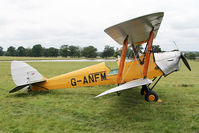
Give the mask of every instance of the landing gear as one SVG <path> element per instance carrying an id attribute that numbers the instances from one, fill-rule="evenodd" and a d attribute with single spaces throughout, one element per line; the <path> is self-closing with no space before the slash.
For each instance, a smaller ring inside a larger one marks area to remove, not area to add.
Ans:
<path id="1" fill-rule="evenodd" d="M 149 86 L 143 85 L 145 86 L 142 86 L 141 92 L 142 93 L 140 94 L 145 96 L 145 100 L 148 102 L 154 102 L 158 101 L 158 94 L 156 92 L 152 91 L 152 90 Z"/>
<path id="2" fill-rule="evenodd" d="M 151 90 L 153 90 L 153 89 L 157 84 L 161 78 L 163 76 L 160 76 L 151 88 L 150 86 L 149 88 L 150 84 L 148 85 L 143 85 L 141 89 L 141 93 L 140 91 L 141 95 L 144 95 L 145 96 L 145 100 L 148 102 L 154 102 L 158 101 L 159 98 L 157 93 Z M 153 80 L 154 82 L 156 78 L 154 78 Z"/>
<path id="3" fill-rule="evenodd" d="M 158 101 L 158 97 L 157 93 L 151 90 L 149 90 L 147 94 L 145 96 L 145 100 L 148 102 L 154 102 Z"/>
<path id="4" fill-rule="evenodd" d="M 143 84 L 141 91 L 140 90 L 141 95 L 146 95 L 149 89 L 148 86 L 144 85 Z"/>

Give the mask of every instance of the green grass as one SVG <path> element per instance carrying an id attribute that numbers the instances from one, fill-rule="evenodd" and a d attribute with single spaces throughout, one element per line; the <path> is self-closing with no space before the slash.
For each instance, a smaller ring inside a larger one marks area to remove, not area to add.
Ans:
<path id="1" fill-rule="evenodd" d="M 199 72 L 198 70 L 199 62 L 191 61 L 190 63 L 192 70 L 190 73 L 182 64 L 182 70 L 172 74 L 161 80 L 154 90 L 159 94 L 159 97 L 164 101 L 161 103 L 151 103 L 145 102 L 144 97 L 140 95 L 140 87 L 125 91 L 119 97 L 115 94 L 111 94 L 97 99 L 93 97 L 104 91 L 113 87 L 115 85 L 105 86 L 88 87 L 56 90 L 46 92 L 29 93 L 22 91 L 13 94 L 9 94 L 8 91 L 15 86 L 11 78 L 9 62 L 0 62 L 0 132 L 6 133 L 15 132 L 13 133 L 34 132 L 34 133 L 41 132 L 51 133 L 58 132 L 125 132 L 123 133 L 130 132 L 160 132 L 171 133 L 176 132 L 199 133 Z M 74 70 L 97 63 L 97 62 L 33 62 L 29 64 L 38 69 L 42 74 L 48 78 L 60 74 Z M 108 62 L 109 66 L 113 66 L 113 62 Z"/>

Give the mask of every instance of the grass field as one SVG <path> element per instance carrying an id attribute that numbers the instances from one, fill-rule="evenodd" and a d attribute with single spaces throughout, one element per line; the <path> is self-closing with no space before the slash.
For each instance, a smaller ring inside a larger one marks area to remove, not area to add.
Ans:
<path id="1" fill-rule="evenodd" d="M 161 132 L 172 133 L 176 132 L 199 133 L 199 72 L 198 70 L 199 62 L 193 61 L 189 61 L 193 71 L 189 72 L 182 64 L 182 70 L 176 73 L 171 74 L 167 78 L 163 78 L 155 88 L 155 90 L 163 101 L 162 103 L 151 103 L 145 102 L 144 97 L 140 95 L 140 87 L 125 91 L 119 97 L 115 94 L 111 94 L 97 99 L 93 97 L 104 91 L 115 86 L 106 86 L 88 87 L 68 89 L 56 90 L 45 92 L 29 93 L 22 91 L 13 94 L 9 94 L 8 91 L 15 86 L 11 78 L 9 62 L 0 62 L 0 133 L 12 133 L 35 132 L 33 133 L 43 132 L 47 133 L 52 132 L 100 132 L 141 132 Z M 60 74 L 74 70 L 97 63 L 98 62 L 31 62 L 33 63 L 28 63 L 39 70 L 39 72 L 48 78 Z M 113 62 L 108 62 L 109 66 L 113 66 Z"/>

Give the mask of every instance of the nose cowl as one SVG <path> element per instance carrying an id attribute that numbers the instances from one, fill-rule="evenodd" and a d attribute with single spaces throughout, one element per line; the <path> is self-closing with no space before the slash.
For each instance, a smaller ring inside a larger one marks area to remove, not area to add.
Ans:
<path id="1" fill-rule="evenodd" d="M 161 69 L 164 74 L 164 75 L 168 75 L 173 72 L 176 71 L 178 71 L 180 68 L 180 63 L 181 53 L 178 51 L 174 51 L 170 52 L 156 53 L 154 53 L 155 62 L 160 69 Z"/>
<path id="2" fill-rule="evenodd" d="M 173 51 L 171 52 L 155 53 L 154 54 L 155 62 L 165 75 L 167 75 L 175 71 L 181 70 L 180 69 L 180 60 L 181 58 L 183 62 L 187 68 L 191 71 L 190 65 L 189 65 L 187 60 L 182 52 L 178 51 Z"/>

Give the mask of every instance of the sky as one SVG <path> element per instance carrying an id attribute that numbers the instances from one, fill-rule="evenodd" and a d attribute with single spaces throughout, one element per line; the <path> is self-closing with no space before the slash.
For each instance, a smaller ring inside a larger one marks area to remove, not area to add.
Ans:
<path id="1" fill-rule="evenodd" d="M 42 46 L 47 48 L 52 47 L 60 48 L 61 45 L 74 45 L 82 47 L 92 45 L 98 49 L 98 51 L 103 51 L 105 45 L 107 45 L 120 48 L 122 46 L 119 45 L 104 32 L 104 29 L 127 20 L 135 18 L 140 16 L 157 12 L 164 12 L 164 17 L 157 36 L 154 41 L 154 44 L 158 44 L 165 51 L 176 49 L 176 47 L 172 41 L 176 42 L 178 48 L 182 51 L 199 51 L 199 6 L 199 0 L 0 0 L 0 45 L 5 50 L 10 46 L 30 48 L 36 44 L 41 44 Z"/>

